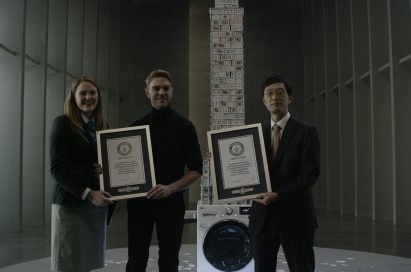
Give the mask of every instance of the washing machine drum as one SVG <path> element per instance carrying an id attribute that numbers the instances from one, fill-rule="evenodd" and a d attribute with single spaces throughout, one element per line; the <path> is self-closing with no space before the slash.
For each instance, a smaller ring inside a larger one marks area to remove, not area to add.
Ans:
<path id="1" fill-rule="evenodd" d="M 240 222 L 233 220 L 225 220 L 217 223 L 208 230 L 204 238 L 203 247 L 204 256 L 211 265 L 222 271 L 238 271 L 247 265 L 251 260 L 253 256 L 253 250 L 251 241 L 247 226 Z"/>

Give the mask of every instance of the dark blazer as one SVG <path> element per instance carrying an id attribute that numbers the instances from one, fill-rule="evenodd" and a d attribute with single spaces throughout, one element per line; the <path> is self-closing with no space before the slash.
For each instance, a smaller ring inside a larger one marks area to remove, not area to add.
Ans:
<path id="1" fill-rule="evenodd" d="M 91 144 L 85 133 L 81 135 L 73 130 L 70 122 L 67 116 L 63 115 L 58 117 L 53 121 L 50 134 L 50 171 L 55 181 L 52 202 L 60 204 L 78 203 L 84 201 L 80 198 L 87 187 L 94 190 L 99 190 L 98 180 L 96 176 L 93 164 L 97 162 L 96 144 Z"/>
<path id="2" fill-rule="evenodd" d="M 320 147 L 318 134 L 316 128 L 292 117 L 290 117 L 283 132 L 275 159 L 272 159 L 271 138 L 271 125 L 270 121 L 263 124 L 263 130 L 265 146 L 271 182 L 272 191 L 279 193 L 279 199 L 270 205 L 265 206 L 253 201 L 250 216 L 249 231 L 254 234 L 258 234 L 261 230 L 268 216 L 274 216 L 274 227 L 277 231 L 298 234 L 313 234 L 317 226 L 313 199 L 311 188 L 318 178 L 320 165 L 319 159 Z"/>

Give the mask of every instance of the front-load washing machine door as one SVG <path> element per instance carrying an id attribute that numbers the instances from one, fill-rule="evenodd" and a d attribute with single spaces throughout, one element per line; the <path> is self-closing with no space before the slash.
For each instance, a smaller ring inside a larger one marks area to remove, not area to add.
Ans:
<path id="1" fill-rule="evenodd" d="M 252 260 L 253 254 L 253 250 L 248 228 L 245 224 L 234 220 L 223 220 L 213 225 L 204 236 L 203 247 L 204 256 L 211 265 L 217 269 L 223 271 L 237 271 L 243 268 Z"/>

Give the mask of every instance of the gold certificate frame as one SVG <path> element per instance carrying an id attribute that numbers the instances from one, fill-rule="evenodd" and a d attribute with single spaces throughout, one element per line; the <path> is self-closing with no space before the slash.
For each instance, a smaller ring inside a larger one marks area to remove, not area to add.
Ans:
<path id="1" fill-rule="evenodd" d="M 215 203 L 219 203 L 236 202 L 256 198 L 260 193 L 271 192 L 271 186 L 265 150 L 261 124 L 253 124 L 207 132 L 208 145 L 211 153 L 210 166 L 213 189 L 213 197 Z"/>
<path id="2" fill-rule="evenodd" d="M 97 139 L 98 162 L 102 167 L 103 171 L 100 175 L 100 188 L 110 193 L 113 200 L 123 199 L 146 196 L 148 191 L 156 185 L 150 134 L 149 125 L 139 126 L 116 129 L 103 130 L 96 133 Z"/>

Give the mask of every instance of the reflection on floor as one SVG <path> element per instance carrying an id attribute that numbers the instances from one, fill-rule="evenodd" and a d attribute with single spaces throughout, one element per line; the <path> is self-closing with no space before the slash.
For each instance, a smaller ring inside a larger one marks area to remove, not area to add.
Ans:
<path id="1" fill-rule="evenodd" d="M 348 215 L 318 211 L 319 227 L 315 241 L 317 256 L 321 259 L 317 260 L 318 271 L 397 271 L 411 271 L 410 263 L 411 255 L 411 226 L 394 226 L 390 223 L 384 222 L 375 222 L 368 219 L 358 218 Z M 34 268 L 38 263 L 42 263 L 42 271 L 49 271 L 50 241 L 50 227 L 28 227 L 22 232 L 0 233 L 0 271 L 17 271 L 21 272 L 28 271 L 35 271 Z M 104 271 L 125 271 L 121 267 L 126 264 L 127 232 L 126 226 L 127 218 L 124 205 L 119 205 L 108 231 L 108 253 L 107 266 Z M 196 267 L 191 267 L 188 265 L 196 265 L 195 258 L 190 247 L 196 243 L 196 223 L 190 223 L 185 225 L 182 254 L 181 263 L 185 271 L 196 271 Z M 16 264 L 30 262 L 30 270 L 9 270 Z M 285 271 L 284 259 L 280 256 L 278 269 Z M 407 260 L 390 256 L 375 255 L 369 253 L 376 253 L 408 258 Z M 154 233 L 152 241 L 154 252 L 156 244 L 156 238 Z M 155 265 L 156 261 L 152 256 L 151 263 Z M 115 267 L 120 270 L 106 270 Z"/>
<path id="2" fill-rule="evenodd" d="M 315 248 L 316 258 L 316 271 L 319 272 L 357 272 L 361 271 L 380 272 L 392 271 L 393 272 L 407 272 L 411 271 L 411 259 L 372 253 L 344 250 L 325 248 Z M 125 267 L 127 259 L 127 248 L 113 249 L 107 251 L 106 262 L 105 268 L 97 270 L 103 272 L 116 272 L 125 271 Z M 20 272 L 24 271 L 37 272 L 41 272 L 49 270 L 50 264 L 50 257 L 22 263 L 1 269 L 0 272 Z M 194 272 L 198 269 L 196 265 L 196 244 L 189 244 L 183 245 L 180 254 L 180 264 L 179 271 L 190 271 Z M 150 258 L 148 264 L 147 272 L 159 271 L 156 264 L 158 246 L 151 246 L 150 251 Z M 279 253 L 277 272 L 282 272 L 289 271 L 283 253 Z"/>

